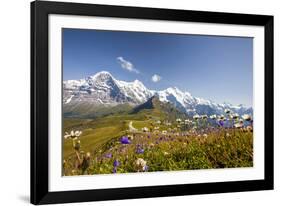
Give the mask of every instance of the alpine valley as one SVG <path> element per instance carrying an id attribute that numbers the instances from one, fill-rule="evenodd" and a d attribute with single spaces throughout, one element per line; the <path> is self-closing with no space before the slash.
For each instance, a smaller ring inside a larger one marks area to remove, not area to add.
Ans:
<path id="1" fill-rule="evenodd" d="M 175 87 L 168 88 L 161 91 L 155 91 L 147 88 L 139 81 L 127 82 L 115 79 L 109 72 L 103 71 L 84 79 L 63 81 L 63 163 L 63 175 L 67 176 L 141 172 L 155 172 L 162 171 L 246 167 L 253 167 L 253 131 L 252 108 L 247 108 L 241 105 L 236 106 L 229 104 L 220 104 L 192 96 L 189 92 L 184 92 Z"/>
<path id="2" fill-rule="evenodd" d="M 223 114 L 226 109 L 228 109 L 235 113 L 240 114 L 238 115 L 248 114 L 252 115 L 253 111 L 252 107 L 246 107 L 242 105 L 233 105 L 229 103 L 225 103 L 221 104 L 208 100 L 192 96 L 189 92 L 183 91 L 175 87 L 170 87 L 161 91 L 157 91 L 146 88 L 142 82 L 138 80 L 131 82 L 127 82 L 115 79 L 108 71 L 101 71 L 92 76 L 87 77 L 79 80 L 67 80 L 63 82 L 63 109 L 64 117 L 92 118 L 117 113 L 126 113 L 131 112 L 142 105 L 150 102 L 152 97 L 157 99 L 164 104 L 168 104 L 187 116 L 192 116 L 196 114 L 201 115 L 212 115 L 214 114 L 219 115 Z"/>

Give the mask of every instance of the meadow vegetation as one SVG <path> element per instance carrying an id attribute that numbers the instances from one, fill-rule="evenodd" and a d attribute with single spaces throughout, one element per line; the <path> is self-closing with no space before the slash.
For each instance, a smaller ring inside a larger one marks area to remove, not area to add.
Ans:
<path id="1" fill-rule="evenodd" d="M 63 175 L 83 175 L 142 172 L 169 171 L 199 169 L 224 168 L 249 167 L 253 167 L 253 138 L 252 117 L 249 115 L 240 116 L 229 111 L 225 111 L 225 114 L 220 116 L 214 115 L 209 116 L 205 115 L 196 115 L 189 117 L 174 109 L 169 105 L 163 104 L 156 100 L 152 100 L 152 105 L 141 105 L 141 108 L 137 108 L 128 113 L 114 113 L 94 118 L 64 118 L 63 159 Z"/>

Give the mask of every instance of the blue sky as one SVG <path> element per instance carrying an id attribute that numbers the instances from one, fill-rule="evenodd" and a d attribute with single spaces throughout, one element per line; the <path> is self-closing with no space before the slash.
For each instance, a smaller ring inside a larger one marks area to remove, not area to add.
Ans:
<path id="1" fill-rule="evenodd" d="M 86 76 L 92 75 L 100 71 L 108 71 L 117 79 L 127 81 L 132 81 L 136 79 L 141 80 L 148 89 L 160 90 L 175 86 L 184 91 L 188 91 L 194 96 L 212 100 L 219 103 L 228 102 L 234 104 L 244 104 L 252 107 L 253 87 L 253 42 L 251 38 L 193 35 L 163 34 L 157 33 L 104 31 L 71 29 L 63 29 L 63 80 L 86 78 Z"/>

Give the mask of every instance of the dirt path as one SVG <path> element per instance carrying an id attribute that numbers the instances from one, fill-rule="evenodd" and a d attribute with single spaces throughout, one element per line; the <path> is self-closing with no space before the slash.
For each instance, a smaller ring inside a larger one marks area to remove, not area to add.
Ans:
<path id="1" fill-rule="evenodd" d="M 137 132 L 138 130 L 137 129 L 133 127 L 132 123 L 134 122 L 130 121 L 129 126 L 129 131 L 132 132 Z"/>

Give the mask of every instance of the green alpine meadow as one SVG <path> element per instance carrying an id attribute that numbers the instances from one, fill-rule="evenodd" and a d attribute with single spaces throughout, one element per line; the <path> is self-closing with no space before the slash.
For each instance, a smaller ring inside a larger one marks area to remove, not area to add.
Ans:
<path id="1" fill-rule="evenodd" d="M 252 119 L 245 115 L 243 120 L 232 114 L 227 109 L 225 115 L 208 117 L 207 115 L 196 116 L 190 117 L 180 112 L 169 103 L 161 103 L 157 97 L 152 97 L 148 102 L 133 109 L 127 105 L 127 109 L 119 110 L 117 107 L 108 114 L 103 115 L 99 111 L 99 116 L 94 118 L 64 118 L 63 157 L 63 175 L 86 175 L 120 173 L 143 172 L 170 171 L 200 169 L 223 168 L 253 167 L 253 130 L 251 124 Z M 223 125 L 229 123 L 229 128 Z M 99 110 L 105 110 L 105 108 Z"/>

